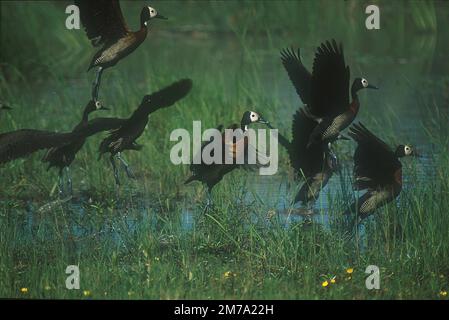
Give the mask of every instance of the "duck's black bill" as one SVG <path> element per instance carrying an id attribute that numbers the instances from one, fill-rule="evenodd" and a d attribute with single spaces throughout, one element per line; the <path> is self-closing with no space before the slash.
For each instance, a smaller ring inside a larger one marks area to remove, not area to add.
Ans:
<path id="1" fill-rule="evenodd" d="M 158 14 L 158 16 L 157 14 L 155 18 L 163 19 L 164 20 L 168 20 L 168 18 L 162 15 Z"/>
<path id="2" fill-rule="evenodd" d="M 377 89 L 380 89 L 376 86 L 368 84 L 367 88 L 379 90 Z"/>
<path id="3" fill-rule="evenodd" d="M 264 119 L 265 118 L 259 117 L 259 120 L 256 122 L 260 122 L 258 123 L 269 125 L 269 122 Z"/>

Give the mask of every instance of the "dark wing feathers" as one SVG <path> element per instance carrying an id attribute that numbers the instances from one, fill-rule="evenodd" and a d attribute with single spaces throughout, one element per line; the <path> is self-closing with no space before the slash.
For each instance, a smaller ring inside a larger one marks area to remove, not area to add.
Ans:
<path id="1" fill-rule="evenodd" d="M 331 40 L 321 44 L 317 49 L 314 60 L 311 84 L 311 101 L 309 108 L 312 114 L 317 117 L 334 117 L 346 111 L 349 106 L 349 68 L 345 63 L 342 45 L 337 45 L 336 40 Z"/>
<path id="2" fill-rule="evenodd" d="M 357 190 L 368 189 L 376 189 L 393 184 L 395 181 L 395 172 L 402 167 L 400 162 L 390 147 L 366 128 L 361 122 L 353 125 L 350 129 L 348 134 L 358 143 L 354 156 L 354 164 L 355 186 Z"/>
<path id="3" fill-rule="evenodd" d="M 310 104 L 311 88 L 311 82 L 312 76 L 302 63 L 300 55 L 300 49 L 298 49 L 296 53 L 293 49 L 286 48 L 281 51 L 281 60 L 284 67 L 299 96 L 304 104 Z"/>
<path id="4" fill-rule="evenodd" d="M 42 149 L 46 149 L 61 146 L 69 143 L 80 136 L 70 133 L 58 133 L 47 131 L 28 129 L 17 130 L 17 131 L 0 134 L 0 163 L 5 163 L 12 160 L 23 157 Z"/>
<path id="5" fill-rule="evenodd" d="M 149 114 L 159 109 L 171 106 L 178 101 L 186 96 L 190 91 L 192 87 L 192 79 L 182 79 L 150 95 L 145 95 L 140 104 L 128 120 L 127 118 L 119 128 L 111 130 L 110 135 L 103 140 L 100 146 L 100 153 L 106 152 L 111 146 L 111 144 L 115 144 L 118 151 L 119 146 L 127 146 L 140 136 L 144 127 L 147 123 Z"/>
<path id="6" fill-rule="evenodd" d="M 94 46 L 107 43 L 113 42 L 117 39 L 126 35 L 129 31 L 123 16 L 119 1 L 117 0 L 75 0 L 74 2 L 79 8 L 81 21 L 85 29 L 87 36 Z"/>
<path id="7" fill-rule="evenodd" d="M 142 100 L 139 106 L 132 115 L 130 119 L 130 124 L 134 121 L 143 117 L 147 117 L 150 113 L 162 108 L 168 107 L 172 105 L 183 98 L 189 93 L 192 88 L 192 79 L 182 79 L 152 94 L 145 96 Z"/>
<path id="8" fill-rule="evenodd" d="M 307 178 L 323 170 L 325 164 L 323 151 L 320 144 L 313 145 L 306 148 L 311 134 L 314 129 L 318 124 L 315 120 L 307 116 L 303 108 L 301 108 L 294 115 L 292 126 L 292 141 L 289 153 L 290 161 L 292 166 L 299 175 L 302 176 L 302 172 Z"/>

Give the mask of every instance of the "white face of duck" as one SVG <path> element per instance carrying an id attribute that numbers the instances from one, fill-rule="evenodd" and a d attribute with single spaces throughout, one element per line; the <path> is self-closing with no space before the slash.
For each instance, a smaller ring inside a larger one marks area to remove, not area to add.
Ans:
<path id="1" fill-rule="evenodd" d="M 259 121 L 260 117 L 261 116 L 257 113 L 256 112 L 250 111 L 250 119 L 251 123 L 254 123 Z"/>
<path id="2" fill-rule="evenodd" d="M 148 8 L 150 19 L 155 17 L 157 16 L 157 12 L 156 9 L 153 8 L 149 6 L 146 8 Z"/>
<path id="3" fill-rule="evenodd" d="M 409 156 L 413 154 L 413 148 L 411 146 L 407 145 L 405 145 L 404 148 L 404 152 L 405 156 Z"/>
<path id="4" fill-rule="evenodd" d="M 366 88 L 367 88 L 369 84 L 367 80 L 364 78 L 362 78 L 361 81 L 363 87 Z"/>

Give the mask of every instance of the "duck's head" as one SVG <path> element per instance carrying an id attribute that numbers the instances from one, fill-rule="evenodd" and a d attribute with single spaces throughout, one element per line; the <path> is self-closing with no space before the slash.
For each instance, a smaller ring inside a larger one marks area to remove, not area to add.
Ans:
<path id="1" fill-rule="evenodd" d="M 377 89 L 379 88 L 375 86 L 368 83 L 368 81 L 364 78 L 358 78 L 354 79 L 351 90 L 353 94 L 357 93 L 359 90 L 367 88 L 372 89 Z"/>
<path id="2" fill-rule="evenodd" d="M 87 105 L 85 109 L 85 112 L 90 113 L 99 110 L 109 110 L 109 108 L 105 107 L 100 101 L 90 100 Z"/>
<path id="3" fill-rule="evenodd" d="M 252 111 L 245 111 L 241 120 L 241 127 L 243 131 L 246 131 L 249 124 L 256 123 L 269 124 L 269 122 L 264 119 L 259 113 Z"/>
<path id="4" fill-rule="evenodd" d="M 413 156 L 417 157 L 421 156 L 416 152 L 418 151 L 414 150 L 413 146 L 407 145 L 400 145 L 396 148 L 395 155 L 399 158 L 409 156 Z"/>
<path id="5" fill-rule="evenodd" d="M 152 7 L 149 6 L 147 7 L 142 8 L 141 15 L 141 24 L 145 26 L 146 26 L 151 19 L 155 18 L 167 20 L 168 18 L 164 17 L 166 16 L 160 15 L 157 11 L 157 10 Z"/>

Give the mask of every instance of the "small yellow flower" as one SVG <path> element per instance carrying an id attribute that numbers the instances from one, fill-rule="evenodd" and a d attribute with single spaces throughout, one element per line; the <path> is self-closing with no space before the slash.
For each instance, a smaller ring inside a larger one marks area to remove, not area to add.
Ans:
<path id="1" fill-rule="evenodd" d="M 322 282 L 321 286 L 322 284 L 322 287 L 326 287 L 330 284 L 329 283 L 326 279 L 326 281 Z"/>
<path id="2" fill-rule="evenodd" d="M 28 288 L 24 287 L 20 289 L 21 293 L 25 294 L 28 293 Z"/>
<path id="3" fill-rule="evenodd" d="M 133 291 L 129 291 L 128 294 L 128 296 L 131 296 L 135 293 Z"/>
<path id="4" fill-rule="evenodd" d="M 352 278 L 353 277 L 349 276 L 345 279 L 347 280 L 351 280 Z"/>
<path id="5" fill-rule="evenodd" d="M 83 293 L 83 295 L 87 297 L 91 295 L 91 292 L 88 290 L 84 290 Z"/>
<path id="6" fill-rule="evenodd" d="M 51 290 L 51 287 L 48 285 L 47 285 L 43 288 L 47 291 Z"/>
<path id="7" fill-rule="evenodd" d="M 230 271 L 226 271 L 224 274 L 224 278 L 226 279 L 231 277 L 235 277 L 236 275 L 236 274 Z"/>
<path id="8" fill-rule="evenodd" d="M 348 268 L 346 271 L 347 274 L 352 274 L 354 271 L 354 269 L 352 268 Z"/>
<path id="9" fill-rule="evenodd" d="M 336 282 L 336 277 L 333 277 L 330 281 L 331 284 L 335 284 Z"/>
<path id="10" fill-rule="evenodd" d="M 440 291 L 440 293 L 439 293 L 441 297 L 443 297 L 447 296 L 448 292 L 446 291 L 442 291 L 444 290 Z"/>

